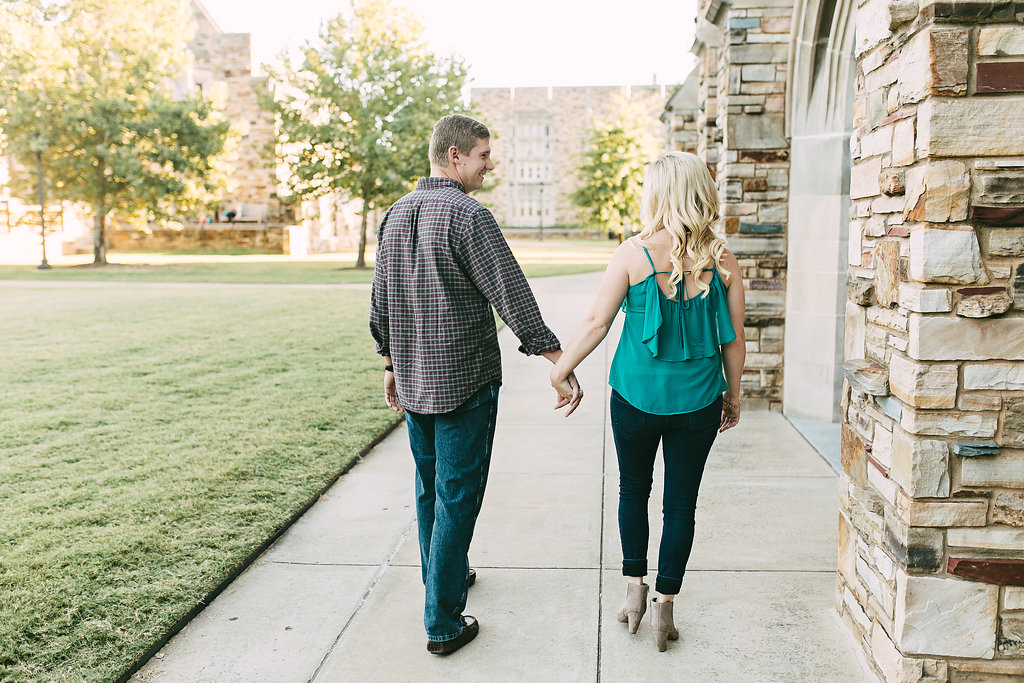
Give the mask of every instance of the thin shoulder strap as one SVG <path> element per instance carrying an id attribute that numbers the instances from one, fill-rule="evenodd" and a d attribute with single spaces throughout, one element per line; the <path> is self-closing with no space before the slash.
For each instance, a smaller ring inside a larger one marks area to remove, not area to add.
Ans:
<path id="1" fill-rule="evenodd" d="M 651 266 L 653 273 L 657 273 L 656 269 L 653 263 L 653 261 L 646 247 L 642 247 L 645 254 Z"/>

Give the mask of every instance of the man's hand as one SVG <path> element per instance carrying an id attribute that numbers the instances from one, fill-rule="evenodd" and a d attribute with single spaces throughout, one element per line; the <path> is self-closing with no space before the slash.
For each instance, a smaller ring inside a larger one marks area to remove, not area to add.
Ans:
<path id="1" fill-rule="evenodd" d="M 583 397 L 583 392 L 575 373 L 570 373 L 568 377 L 560 377 L 553 373 L 551 377 L 551 382 L 557 393 L 554 409 L 559 409 L 568 406 L 565 416 L 571 415 L 578 406 Z"/>
<path id="2" fill-rule="evenodd" d="M 384 381 L 384 392 L 386 404 L 392 409 L 397 412 L 403 412 L 403 408 L 399 403 L 397 394 L 395 376 L 393 372 L 385 370 Z"/>

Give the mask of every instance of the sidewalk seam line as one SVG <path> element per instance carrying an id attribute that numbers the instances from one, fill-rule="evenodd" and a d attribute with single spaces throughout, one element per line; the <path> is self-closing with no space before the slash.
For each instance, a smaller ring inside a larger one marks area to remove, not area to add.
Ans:
<path id="1" fill-rule="evenodd" d="M 405 528 L 388 556 L 381 564 L 377 572 L 368 585 L 363 595 L 353 610 L 350 616 L 324 655 L 316 669 L 306 683 L 314 683 L 339 642 L 363 607 L 371 594 L 385 574 L 395 556 L 397 555 L 401 547 L 409 537 L 416 522 L 415 517 Z"/>
<path id="2" fill-rule="evenodd" d="M 605 537 L 605 519 L 607 463 L 607 444 L 608 420 L 606 411 L 602 409 L 602 433 L 601 470 L 601 491 L 599 547 L 598 580 L 598 599 L 596 683 L 601 683 L 601 669 L 603 614 L 604 543 Z M 606 339 L 602 343 L 604 350 L 604 368 L 606 374 L 608 370 L 608 345 Z M 603 405 L 608 405 L 608 383 L 603 382 Z"/>
<path id="3" fill-rule="evenodd" d="M 262 563 L 267 565 L 272 564 L 297 566 L 326 567 L 379 567 L 381 563 L 357 563 L 335 562 L 308 562 L 280 560 L 269 560 Z"/>
<path id="4" fill-rule="evenodd" d="M 591 570 L 614 571 L 615 566 L 570 566 L 474 565 L 478 569 L 484 569 L 500 571 L 587 571 Z M 838 570 L 834 568 L 824 569 L 788 569 L 768 568 L 764 569 L 744 568 L 721 568 L 701 569 L 687 568 L 688 572 L 764 573 L 823 574 L 833 573 Z M 322 563 L 278 561 L 266 561 L 262 563 L 268 565 L 272 564 L 283 565 L 319 567 L 346 567 L 353 568 L 380 567 L 378 563 Z M 419 568 L 419 564 L 392 562 L 387 566 L 397 568 Z"/>

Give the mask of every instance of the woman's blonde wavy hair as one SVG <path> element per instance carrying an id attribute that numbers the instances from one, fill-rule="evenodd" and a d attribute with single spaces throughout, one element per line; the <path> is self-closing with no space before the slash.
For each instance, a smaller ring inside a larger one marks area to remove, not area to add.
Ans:
<path id="1" fill-rule="evenodd" d="M 670 298 L 675 298 L 678 284 L 683 281 L 683 255 L 693 262 L 694 281 L 705 298 L 711 289 L 698 275 L 713 263 L 722 275 L 729 276 L 729 272 L 723 268 L 721 260 L 726 243 L 716 235 L 713 228 L 720 218 L 717 188 L 705 163 L 692 153 L 668 152 L 649 164 L 643 179 L 640 218 L 643 228 L 638 236 L 642 245 L 660 229 L 667 229 L 672 237 L 671 261 L 672 271 L 668 282 Z"/>

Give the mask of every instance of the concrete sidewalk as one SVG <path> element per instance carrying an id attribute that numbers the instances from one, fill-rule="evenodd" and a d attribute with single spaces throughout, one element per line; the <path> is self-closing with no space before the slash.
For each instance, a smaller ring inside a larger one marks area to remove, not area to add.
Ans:
<path id="1" fill-rule="evenodd" d="M 516 353 L 517 340 L 505 329 L 501 335 L 505 372 L 488 490 L 470 556 L 480 578 L 470 592 L 467 612 L 481 619 L 478 639 L 448 658 L 426 653 L 413 500 L 413 467 L 404 427 L 391 434 L 132 679 L 136 681 L 245 681 L 300 682 L 464 680 L 511 681 L 685 680 L 690 681 L 871 681 L 832 608 L 836 566 L 837 478 L 831 469 L 780 414 L 749 413 L 715 444 L 701 491 L 695 545 L 675 614 L 681 636 L 664 654 L 656 651 L 648 615 L 634 637 L 614 618 L 625 592 L 616 524 L 617 468 L 607 416 L 607 368 L 618 330 L 578 370 L 587 398 L 568 420 L 551 410 L 554 395 L 547 385 L 548 363 Z M 539 279 L 533 283 L 547 322 L 566 340 L 591 302 L 601 274 Z M 651 565 L 655 567 L 660 529 L 660 470 L 652 497 Z"/>

